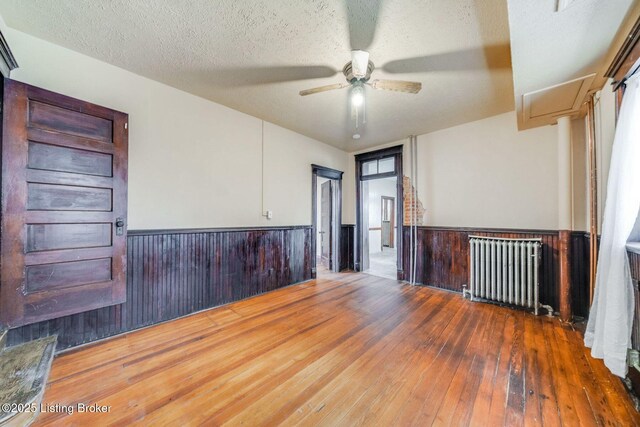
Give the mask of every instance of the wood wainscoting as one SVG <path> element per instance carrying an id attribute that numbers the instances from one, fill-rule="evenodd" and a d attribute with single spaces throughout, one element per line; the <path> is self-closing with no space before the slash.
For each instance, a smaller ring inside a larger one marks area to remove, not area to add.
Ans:
<path id="1" fill-rule="evenodd" d="M 342 224 L 340 232 L 340 248 L 339 252 L 340 257 L 339 260 L 340 271 L 347 270 L 354 270 L 354 253 L 355 231 L 355 225 L 351 224 Z"/>
<path id="2" fill-rule="evenodd" d="M 463 285 L 468 283 L 469 269 L 469 235 L 511 238 L 541 238 L 543 243 L 540 277 L 540 303 L 551 305 L 558 312 L 560 299 L 559 290 L 559 233 L 555 230 L 525 230 L 435 227 L 421 226 L 418 229 L 417 257 L 418 261 L 416 281 L 421 284 L 461 292 Z M 574 315 L 584 317 L 588 314 L 589 302 L 588 277 L 589 271 L 589 234 L 584 232 L 572 232 L 571 237 L 570 259 L 572 308 Z M 409 260 L 409 227 L 403 227 L 403 237 L 405 241 L 403 259 L 406 271 Z"/>
<path id="3" fill-rule="evenodd" d="M 299 227 L 180 230 L 129 231 L 127 241 L 127 299 L 125 303 L 35 323 L 10 330 L 8 334 L 8 344 L 13 345 L 58 333 L 58 351 L 151 325 L 311 279 L 311 226 Z"/>

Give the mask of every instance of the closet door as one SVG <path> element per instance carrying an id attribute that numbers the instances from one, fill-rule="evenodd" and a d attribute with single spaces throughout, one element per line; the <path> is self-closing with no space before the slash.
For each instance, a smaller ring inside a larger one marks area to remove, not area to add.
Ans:
<path id="1" fill-rule="evenodd" d="M 2 147 L 2 194 L 0 290 L 0 320 L 5 326 L 14 327 L 124 302 L 126 298 L 126 249 L 128 116 L 122 113 L 14 81 L 4 80 Z"/>

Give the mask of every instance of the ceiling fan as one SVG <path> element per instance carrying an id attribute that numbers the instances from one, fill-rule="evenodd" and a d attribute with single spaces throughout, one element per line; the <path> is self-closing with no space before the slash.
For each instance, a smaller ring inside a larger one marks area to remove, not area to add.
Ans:
<path id="1" fill-rule="evenodd" d="M 345 65 L 342 71 L 348 83 L 337 83 L 300 91 L 299 95 L 304 96 L 332 90 L 341 89 L 351 86 L 355 89 L 364 85 L 368 85 L 375 89 L 385 90 L 416 94 L 421 91 L 422 85 L 420 82 L 415 82 L 396 80 L 379 80 L 381 79 L 370 80 L 372 72 L 375 68 L 374 64 L 369 60 L 369 53 L 362 50 L 352 50 L 352 60 Z M 353 95 L 358 103 L 360 92 L 356 90 Z"/>
<path id="2" fill-rule="evenodd" d="M 420 92 L 422 84 L 418 82 L 395 80 L 370 79 L 372 74 L 376 68 L 369 58 L 368 50 L 372 44 L 376 30 L 380 6 L 383 0 L 344 0 L 348 24 L 351 60 L 341 69 L 346 81 L 299 91 L 300 96 L 304 96 L 338 89 L 351 88 L 350 99 L 353 113 L 354 107 L 364 113 L 365 87 L 370 87 L 374 89 L 416 94 Z M 396 74 L 453 71 L 465 71 L 483 69 L 511 69 L 510 44 L 488 45 L 389 61 L 380 68 L 387 74 Z M 331 77 L 340 72 L 329 65 L 286 65 L 282 66 L 266 66 L 255 68 L 230 68 L 216 71 L 217 83 L 221 85 L 246 85 L 265 84 Z M 359 133 L 355 132 L 354 138 L 359 138 Z"/>

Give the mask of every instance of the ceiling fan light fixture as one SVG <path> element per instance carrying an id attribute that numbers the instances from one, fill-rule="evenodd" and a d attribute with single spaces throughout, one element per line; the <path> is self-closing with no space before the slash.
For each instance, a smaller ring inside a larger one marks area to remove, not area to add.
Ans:
<path id="1" fill-rule="evenodd" d="M 354 85 L 354 86 L 351 93 L 351 99 L 352 107 L 356 107 L 357 108 L 362 106 L 364 102 L 364 88 L 360 85 Z"/>
<path id="2" fill-rule="evenodd" d="M 352 50 L 352 70 L 353 76 L 357 79 L 362 79 L 366 77 L 369 63 L 369 53 L 365 51 L 359 50 Z"/>

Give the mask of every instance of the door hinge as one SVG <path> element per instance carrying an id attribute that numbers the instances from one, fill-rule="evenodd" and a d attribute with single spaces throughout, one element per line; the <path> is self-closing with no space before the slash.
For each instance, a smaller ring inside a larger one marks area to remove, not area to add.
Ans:
<path id="1" fill-rule="evenodd" d="M 124 129 L 128 129 L 128 124 L 129 123 L 125 122 L 124 127 Z"/>

